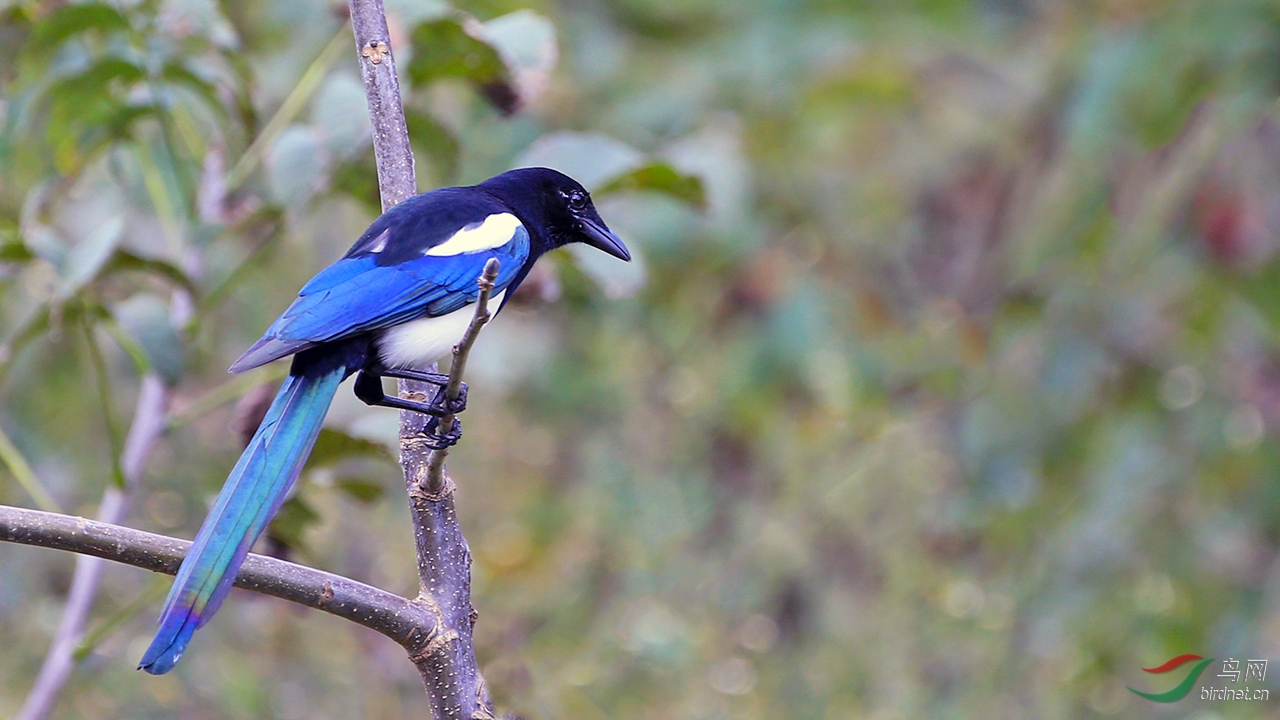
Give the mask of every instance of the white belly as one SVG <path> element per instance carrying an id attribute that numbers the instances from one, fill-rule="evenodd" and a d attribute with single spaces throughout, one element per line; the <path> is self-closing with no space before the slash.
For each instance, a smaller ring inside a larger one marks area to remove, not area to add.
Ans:
<path id="1" fill-rule="evenodd" d="M 474 315 L 474 305 L 469 304 L 445 316 L 424 318 L 383 330 L 376 340 L 380 361 L 388 368 L 421 368 L 449 356 L 454 345 L 460 342 Z M 492 296 L 489 301 L 490 313 L 495 312 L 501 304 L 505 290 Z"/>

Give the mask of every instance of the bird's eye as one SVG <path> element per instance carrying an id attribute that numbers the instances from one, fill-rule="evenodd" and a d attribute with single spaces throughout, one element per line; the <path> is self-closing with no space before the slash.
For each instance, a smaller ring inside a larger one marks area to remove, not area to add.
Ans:
<path id="1" fill-rule="evenodd" d="M 586 193 L 578 191 L 574 191 L 567 196 L 568 204 L 571 210 L 578 211 L 585 209 L 590 199 Z"/>

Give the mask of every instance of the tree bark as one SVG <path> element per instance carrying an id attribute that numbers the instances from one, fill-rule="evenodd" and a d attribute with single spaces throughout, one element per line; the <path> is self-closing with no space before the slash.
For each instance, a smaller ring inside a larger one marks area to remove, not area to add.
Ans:
<path id="1" fill-rule="evenodd" d="M 400 448 L 418 557 L 420 595 L 414 600 L 434 615 L 440 631 L 425 641 L 420 652 L 409 652 L 426 686 L 435 719 L 445 720 L 495 717 L 488 689 L 479 671 L 471 636 L 476 614 L 470 602 L 471 556 L 454 510 L 454 484 L 443 471 L 443 482 L 435 486 L 428 482 L 432 452 L 423 441 L 425 416 L 403 411 L 400 417 Z M 383 211 L 416 194 L 416 178 L 388 28 L 381 0 L 350 0 L 351 16 L 369 108 Z M 426 399 L 433 390 L 428 384 L 401 380 L 398 387 L 401 395 Z"/>
<path id="2" fill-rule="evenodd" d="M 412 654 L 422 652 L 437 633 L 436 615 L 422 604 L 344 577 L 269 557 L 250 554 L 237 575 L 235 586 L 286 600 L 335 615 L 380 632 L 405 647 Z M 175 575 L 192 542 L 83 518 L 0 505 L 0 540 L 69 551 L 114 561 L 157 572 Z"/>

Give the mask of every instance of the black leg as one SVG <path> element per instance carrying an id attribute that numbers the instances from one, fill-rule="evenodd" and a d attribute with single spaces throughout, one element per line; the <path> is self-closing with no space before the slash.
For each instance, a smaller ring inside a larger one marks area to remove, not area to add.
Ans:
<path id="1" fill-rule="evenodd" d="M 448 383 L 449 377 L 447 374 L 426 372 L 408 369 L 400 369 L 392 370 L 381 367 L 377 367 L 376 371 L 379 375 L 396 378 L 414 380 L 418 380 L 443 387 Z"/>
<path id="2" fill-rule="evenodd" d="M 379 406 L 411 411 L 436 417 L 440 417 L 448 413 L 446 409 L 432 402 L 426 402 L 414 401 L 386 395 L 382 388 L 380 376 L 363 370 L 358 374 L 355 382 L 354 391 L 357 397 L 364 402 L 372 406 Z"/>
<path id="3" fill-rule="evenodd" d="M 383 378 L 366 370 L 361 370 L 360 374 L 356 375 L 356 396 L 367 405 L 374 405 L 382 407 L 393 407 L 398 410 L 408 410 L 435 418 L 442 418 L 446 415 L 462 413 L 467 408 L 467 389 L 464 383 L 458 394 L 458 401 L 448 402 L 444 397 L 444 387 L 436 388 L 435 395 L 429 402 L 423 402 L 390 396 L 383 392 Z"/>
<path id="4" fill-rule="evenodd" d="M 438 434 L 439 430 L 440 419 L 433 416 L 428 419 L 423 429 L 421 438 L 431 449 L 438 450 L 447 448 L 457 443 L 461 436 L 461 420 L 455 417 L 452 430 L 442 435 Z"/>
<path id="5" fill-rule="evenodd" d="M 379 363 L 367 365 L 360 376 L 371 375 L 376 378 L 383 376 L 395 378 L 421 381 L 438 386 L 442 391 L 450 379 L 446 374 L 426 372 L 408 369 L 387 369 Z M 458 399 L 448 403 L 441 392 L 437 392 L 430 406 L 440 411 L 420 411 L 438 417 L 450 412 L 459 413 L 466 409 L 468 387 L 466 383 L 460 383 Z M 382 392 L 380 383 L 371 383 L 367 389 L 371 397 L 386 397 Z M 377 405 L 382 403 L 372 402 L 361 395 L 360 378 L 357 378 L 356 395 L 367 403 Z M 414 409 L 395 405 L 389 405 L 403 409 Z M 372 394 L 375 388 L 378 394 Z"/>
<path id="6" fill-rule="evenodd" d="M 354 390 L 357 397 L 367 404 L 417 412 L 429 416 L 420 438 L 432 449 L 443 449 L 456 444 L 461 437 L 461 422 L 455 416 L 452 430 L 444 435 L 437 435 L 441 416 L 449 414 L 441 405 L 408 400 L 397 397 L 389 397 L 383 391 L 380 376 L 370 371 L 362 371 L 356 377 Z M 436 398 L 443 394 L 443 385 L 436 393 Z"/>

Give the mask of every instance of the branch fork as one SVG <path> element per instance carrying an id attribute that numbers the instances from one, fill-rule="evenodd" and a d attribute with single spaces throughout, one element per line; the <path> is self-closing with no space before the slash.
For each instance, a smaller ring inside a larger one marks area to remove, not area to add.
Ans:
<path id="1" fill-rule="evenodd" d="M 419 595 L 411 600 L 340 576 L 264 556 L 250 554 L 234 581 L 236 586 L 280 598 L 342 617 L 380 632 L 400 644 L 423 676 L 436 718 L 496 718 L 485 683 L 478 671 L 471 636 L 477 614 L 470 602 L 470 551 L 458 525 L 453 502 L 454 483 L 443 467 L 448 449 L 430 450 L 420 432 L 401 439 L 401 451 L 417 544 L 420 582 Z M 0 540 L 66 550 L 174 575 L 190 547 L 190 542 L 78 517 L 0 505 Z M 480 288 L 472 321 L 453 351 L 454 359 L 447 384 L 439 390 L 451 401 L 458 399 L 468 356 L 480 332 L 491 316 L 487 307 L 499 269 L 499 261 L 490 258 L 477 282 Z M 440 420 L 437 433 L 448 433 L 457 419 L 451 413 Z M 414 423 L 423 423 L 413 412 Z"/>

